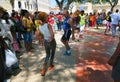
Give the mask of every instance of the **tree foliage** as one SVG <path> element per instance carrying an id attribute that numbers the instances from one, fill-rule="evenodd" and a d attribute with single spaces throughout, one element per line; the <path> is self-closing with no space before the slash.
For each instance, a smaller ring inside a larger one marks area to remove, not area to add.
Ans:
<path id="1" fill-rule="evenodd" d="M 55 0 L 60 10 L 62 10 L 64 2 L 64 0 L 58 1 L 60 0 Z"/>
<path id="2" fill-rule="evenodd" d="M 114 7 L 118 4 L 118 0 L 95 0 L 91 1 L 93 0 L 87 0 L 90 1 L 95 4 L 102 4 L 109 3 L 111 7 L 111 11 L 113 11 Z"/>
<path id="3" fill-rule="evenodd" d="M 84 0 L 60 0 L 62 1 L 58 0 L 55 0 L 60 10 L 62 10 L 64 6 L 66 9 L 69 9 L 69 5 L 73 2 L 80 2 L 80 3 Z"/>
<path id="4" fill-rule="evenodd" d="M 111 8 L 111 11 L 113 11 L 114 7 L 118 4 L 118 0 L 105 0 L 110 4 Z"/>
<path id="5" fill-rule="evenodd" d="M 68 10 L 69 9 L 69 5 L 73 2 L 75 2 L 84 3 L 89 2 L 93 4 L 102 4 L 109 3 L 111 7 L 111 11 L 113 11 L 114 7 L 118 4 L 118 0 L 64 0 L 58 1 L 60 0 L 54 0 L 56 1 L 58 6 L 59 6 L 60 10 L 62 10 L 64 5 L 64 3 L 66 3 L 65 6 Z"/>

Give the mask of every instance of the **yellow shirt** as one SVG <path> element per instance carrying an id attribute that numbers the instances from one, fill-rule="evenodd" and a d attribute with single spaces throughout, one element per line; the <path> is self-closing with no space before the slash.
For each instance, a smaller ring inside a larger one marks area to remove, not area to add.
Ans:
<path id="1" fill-rule="evenodd" d="M 39 26 L 40 26 L 39 20 L 35 20 L 35 26 L 36 30 L 39 30 Z"/>
<path id="2" fill-rule="evenodd" d="M 27 28 L 27 30 L 28 32 L 32 30 L 31 24 L 32 25 L 33 24 L 32 21 L 25 17 L 23 17 L 23 21 L 26 21 L 27 26 L 26 24 Z"/>

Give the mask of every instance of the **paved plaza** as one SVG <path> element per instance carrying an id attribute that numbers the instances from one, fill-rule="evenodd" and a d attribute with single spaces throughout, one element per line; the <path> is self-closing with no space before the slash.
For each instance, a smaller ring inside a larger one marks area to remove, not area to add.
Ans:
<path id="1" fill-rule="evenodd" d="M 47 72 L 45 76 L 44 77 L 40 74 L 43 64 L 45 56 L 45 52 L 44 47 L 39 47 L 37 43 L 38 42 L 33 42 L 33 44 L 35 48 L 34 53 L 31 55 L 29 55 L 25 53 L 21 54 L 20 59 L 20 68 L 19 73 L 11 77 L 11 82 L 111 82 L 113 81 L 111 77 L 111 66 L 108 65 L 107 62 L 110 57 L 113 53 L 116 47 L 118 42 L 118 37 L 114 38 L 109 35 L 110 33 L 108 35 L 104 35 L 103 28 L 102 26 L 100 29 L 88 28 L 86 33 L 85 31 L 85 33 L 84 38 L 79 40 L 80 41 L 74 41 L 70 40 L 70 45 L 72 53 L 71 56 L 67 56 L 63 55 L 65 49 L 64 45 L 60 42 L 60 39 L 63 33 L 64 32 L 56 32 L 55 37 L 57 42 L 57 46 L 55 58 L 54 63 L 55 67 L 54 70 L 51 71 L 47 70 Z M 24 52 L 24 49 L 21 50 Z"/>

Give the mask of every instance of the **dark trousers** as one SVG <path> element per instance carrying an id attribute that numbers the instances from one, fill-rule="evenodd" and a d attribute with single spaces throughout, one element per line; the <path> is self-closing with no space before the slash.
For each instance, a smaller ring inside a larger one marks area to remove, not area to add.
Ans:
<path id="1" fill-rule="evenodd" d="M 45 39 L 44 43 L 46 54 L 45 62 L 48 62 L 50 57 L 51 62 L 52 61 L 53 61 L 56 49 L 56 42 L 54 38 L 51 42 L 47 42 Z"/>
<path id="2" fill-rule="evenodd" d="M 61 31 L 62 29 L 62 22 L 58 22 L 60 23 L 57 23 L 58 30 Z"/>
<path id="3" fill-rule="evenodd" d="M 3 57 L 0 55 L 0 82 L 4 82 L 5 76 L 5 65 Z"/>

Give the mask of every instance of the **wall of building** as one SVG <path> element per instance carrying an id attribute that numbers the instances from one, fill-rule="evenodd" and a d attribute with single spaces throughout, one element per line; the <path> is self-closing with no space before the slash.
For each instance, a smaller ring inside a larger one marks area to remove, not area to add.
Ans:
<path id="1" fill-rule="evenodd" d="M 29 1 L 29 8 L 26 6 L 24 5 L 28 3 L 27 2 L 28 0 L 15 0 L 15 5 L 14 3 L 15 10 L 19 11 L 18 5 L 18 1 L 22 2 L 21 3 L 21 8 L 24 9 L 28 9 L 28 10 L 34 12 L 36 10 L 35 3 L 36 5 L 36 1 L 37 1 L 38 9 L 40 11 L 44 11 L 48 13 L 51 11 L 50 8 L 50 4 L 49 0 L 30 0 Z M 72 10 L 72 12 L 73 12 L 78 9 L 79 10 L 81 5 L 82 6 L 83 6 L 85 10 L 86 13 L 90 13 L 91 12 L 96 11 L 100 12 L 104 10 L 104 11 L 108 12 L 106 11 L 110 11 L 111 8 L 109 4 L 104 5 L 106 4 L 102 5 L 92 5 L 91 3 L 81 4 L 83 5 L 76 3 L 78 4 L 74 4 L 74 6 Z M 6 9 L 9 11 L 7 12 L 11 12 L 12 8 L 10 4 L 9 0 L 0 0 L 0 6 L 1 6 Z M 120 9 L 120 0 L 119 0 L 118 5 L 113 9 Z M 52 9 L 52 11 L 59 12 L 59 9 Z"/>
<path id="2" fill-rule="evenodd" d="M 83 6 L 86 14 L 87 13 L 88 13 L 96 11 L 99 12 L 104 12 L 102 11 L 106 12 L 110 11 L 111 7 L 110 4 L 103 4 L 99 5 L 101 4 L 96 4 L 94 5 L 90 3 L 81 4 L 75 3 L 73 4 L 75 5 L 72 10 L 74 12 L 76 10 L 80 10 L 80 7 Z M 117 6 L 115 6 L 114 11 L 117 9 L 120 9 L 120 0 L 119 1 Z"/>
<path id="3" fill-rule="evenodd" d="M 12 5 L 11 7 L 9 0 L 0 0 L 0 6 L 2 6 L 4 8 L 10 13 L 12 9 Z"/>
<path id="4" fill-rule="evenodd" d="M 38 9 L 39 11 L 43 11 L 49 13 L 50 11 L 50 5 L 49 0 L 38 0 Z"/>
<path id="5" fill-rule="evenodd" d="M 27 0 L 15 0 L 15 10 L 19 10 L 19 8 L 18 8 L 18 1 L 20 1 L 22 3 L 21 9 L 26 9 L 32 12 L 34 12 L 37 8 L 36 7 L 38 7 L 38 11 L 44 11 L 48 13 L 50 9 L 50 4 L 49 4 L 49 0 L 29 0 L 29 3 L 27 4 Z M 27 6 L 27 5 L 29 5 Z M 29 6 L 29 7 L 28 7 Z"/>
<path id="6" fill-rule="evenodd" d="M 36 0 L 15 0 L 15 2 L 14 2 L 14 10 L 19 11 L 20 9 L 26 9 L 29 10 L 29 11 L 34 12 L 36 9 L 35 9 L 36 7 L 35 7 L 35 2 Z M 50 12 L 50 3 L 49 3 L 49 0 L 37 0 L 38 9 L 39 11 L 43 11 L 49 13 Z M 8 12 L 11 12 L 12 11 L 12 8 L 11 6 L 9 0 L 0 0 L 0 6 L 1 6 L 6 9 Z M 21 2 L 21 8 L 18 7 L 18 1 L 20 1 Z M 27 1 L 29 1 L 29 3 L 27 7 Z M 29 6 L 29 7 L 28 7 Z"/>

